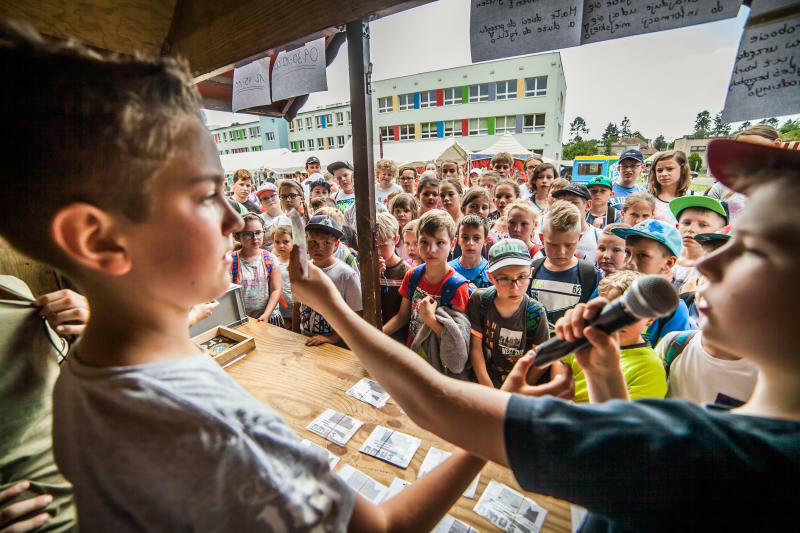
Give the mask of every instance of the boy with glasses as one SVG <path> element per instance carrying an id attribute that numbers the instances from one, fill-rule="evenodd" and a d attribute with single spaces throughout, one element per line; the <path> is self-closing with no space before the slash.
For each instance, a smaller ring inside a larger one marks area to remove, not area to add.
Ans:
<path id="1" fill-rule="evenodd" d="M 619 179 L 613 184 L 612 189 L 613 194 L 609 201 L 609 205 L 615 209 L 620 210 L 625 198 L 630 194 L 641 190 L 636 184 L 644 168 L 644 159 L 642 154 L 639 150 L 632 149 L 621 154 L 618 163 Z"/>
<path id="2" fill-rule="evenodd" d="M 274 219 L 282 214 L 277 188 L 273 183 L 266 182 L 263 186 L 256 194 L 263 211 L 260 216 L 264 222 L 266 229 L 266 234 L 264 240 L 267 249 L 272 251 L 272 232 Z"/>
<path id="3" fill-rule="evenodd" d="M 402 167 L 399 171 L 399 176 L 398 180 L 403 193 L 415 195 L 418 181 L 418 176 L 416 168 L 412 167 Z"/>

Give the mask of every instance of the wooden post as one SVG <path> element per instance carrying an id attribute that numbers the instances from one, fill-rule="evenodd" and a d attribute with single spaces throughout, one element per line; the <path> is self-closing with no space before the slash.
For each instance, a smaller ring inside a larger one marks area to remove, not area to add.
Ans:
<path id="1" fill-rule="evenodd" d="M 364 319 L 378 328 L 382 327 L 381 306 L 381 294 L 378 279 L 378 261 L 374 239 L 375 215 L 375 197 L 371 97 L 371 70 L 369 44 L 369 28 L 367 23 L 359 20 L 347 24 L 346 29 L 348 48 L 350 97 L 352 128 L 352 135 L 356 220 L 356 229 L 358 237 L 358 255 L 360 268 Z"/>

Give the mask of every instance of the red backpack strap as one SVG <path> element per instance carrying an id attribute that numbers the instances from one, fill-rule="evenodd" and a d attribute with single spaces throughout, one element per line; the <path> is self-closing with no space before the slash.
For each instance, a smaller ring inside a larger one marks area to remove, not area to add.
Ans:
<path id="1" fill-rule="evenodd" d="M 233 251 L 232 254 L 231 277 L 233 283 L 238 283 L 239 277 L 239 259 L 237 251 Z"/>

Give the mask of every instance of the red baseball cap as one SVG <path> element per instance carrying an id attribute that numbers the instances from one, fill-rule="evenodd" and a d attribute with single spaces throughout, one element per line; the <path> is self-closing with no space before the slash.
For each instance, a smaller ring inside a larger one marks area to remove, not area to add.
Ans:
<path id="1" fill-rule="evenodd" d="M 708 167 L 715 178 L 730 188 L 738 192 L 749 194 L 752 188 L 768 181 L 772 178 L 769 173 L 758 172 L 762 170 L 787 170 L 800 171 L 800 151 L 775 146 L 758 144 L 726 139 L 714 139 L 709 144 L 707 150 Z"/>

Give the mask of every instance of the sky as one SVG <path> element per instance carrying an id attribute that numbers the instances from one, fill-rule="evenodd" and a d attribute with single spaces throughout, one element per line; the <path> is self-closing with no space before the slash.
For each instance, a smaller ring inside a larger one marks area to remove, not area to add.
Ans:
<path id="1" fill-rule="evenodd" d="M 692 132 L 696 114 L 707 109 L 713 116 L 722 109 L 739 41 L 749 10 L 743 6 L 736 18 L 684 28 L 618 39 L 560 50 L 567 85 L 564 122 L 564 142 L 568 142 L 569 124 L 577 115 L 585 119 L 590 131 L 589 138 L 599 138 L 609 122 L 620 123 L 625 115 L 629 117 L 633 131 L 638 130 L 650 140 L 662 134 L 668 141 Z M 373 81 L 470 64 L 469 29 L 470 0 L 439 0 L 428 4 L 371 22 L 370 29 L 370 50 L 373 67 Z M 347 47 L 345 43 L 327 70 L 328 91 L 311 94 L 303 110 L 349 100 L 347 60 Z M 253 120 L 249 115 L 207 111 L 209 124 L 220 125 Z"/>

